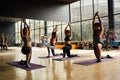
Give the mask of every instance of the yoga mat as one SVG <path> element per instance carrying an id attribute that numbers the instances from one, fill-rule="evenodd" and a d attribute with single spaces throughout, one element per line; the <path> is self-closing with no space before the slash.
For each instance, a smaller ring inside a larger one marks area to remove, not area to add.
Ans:
<path id="1" fill-rule="evenodd" d="M 64 58 L 58 58 L 52 60 L 60 61 L 71 60 L 81 58 L 88 57 L 86 56 L 76 56 L 78 57 L 73 57 L 69 58 L 67 57 L 63 59 Z"/>
<path id="2" fill-rule="evenodd" d="M 92 65 L 98 63 L 109 61 L 114 59 L 116 58 L 105 58 L 101 59 L 101 62 L 96 62 L 96 59 L 87 60 L 78 62 L 74 62 L 74 64 L 84 65 L 87 66 Z"/>
<path id="3" fill-rule="evenodd" d="M 47 66 L 37 65 L 39 64 L 30 63 L 31 68 L 30 66 L 30 68 L 26 68 L 26 65 L 23 65 L 18 62 L 20 61 L 15 61 L 17 62 L 7 62 L 7 64 L 20 68 L 24 69 L 25 70 L 32 70 L 36 69 L 45 68 Z"/>
<path id="4" fill-rule="evenodd" d="M 54 56 L 47 57 L 47 56 L 42 57 L 38 57 L 38 58 L 45 59 L 58 57 L 62 56 L 62 54 L 57 54 Z"/>

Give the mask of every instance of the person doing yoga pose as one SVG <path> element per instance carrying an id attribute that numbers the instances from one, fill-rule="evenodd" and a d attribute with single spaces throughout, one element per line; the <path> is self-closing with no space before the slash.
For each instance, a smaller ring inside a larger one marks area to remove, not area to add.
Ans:
<path id="1" fill-rule="evenodd" d="M 64 41 L 65 39 L 65 46 L 63 48 L 63 58 L 65 58 L 66 53 L 68 58 L 72 57 L 76 57 L 78 55 L 71 55 L 70 52 L 71 48 L 72 50 L 72 46 L 70 42 L 72 38 L 72 35 L 71 26 L 69 22 L 64 31 L 65 36 Z M 69 29 L 68 30 L 68 28 L 69 28 Z"/>
<path id="2" fill-rule="evenodd" d="M 93 17 L 93 28 L 92 26 L 93 30 L 93 43 L 95 58 L 96 56 L 97 60 L 96 62 L 101 62 L 101 56 L 102 44 L 101 40 L 104 30 L 104 26 L 103 28 L 102 22 L 99 16 L 98 11 L 94 14 L 96 15 Z M 107 55 L 107 58 L 113 58 L 111 56 Z M 96 22 L 96 17 L 98 17 L 98 21 L 100 22 Z"/>
<path id="3" fill-rule="evenodd" d="M 26 61 L 22 61 L 19 63 L 24 63 L 25 64 L 27 68 L 31 67 L 29 64 L 31 59 L 32 51 L 31 39 L 30 32 L 30 28 L 28 24 L 26 23 L 25 19 L 22 19 L 21 22 L 21 26 L 20 30 L 22 41 L 23 39 L 24 45 L 23 45 L 21 50 L 22 52 L 22 53 L 26 55 Z M 24 23 L 24 27 L 22 30 L 22 23 Z"/>
<path id="4" fill-rule="evenodd" d="M 50 40 L 50 45 L 47 45 L 48 52 L 48 56 L 46 57 L 50 57 L 50 50 L 51 48 L 52 55 L 55 56 L 55 50 L 54 52 L 55 46 L 55 44 L 57 40 L 57 24 L 55 28 L 53 28 L 52 35 L 50 36 L 52 36 Z"/>

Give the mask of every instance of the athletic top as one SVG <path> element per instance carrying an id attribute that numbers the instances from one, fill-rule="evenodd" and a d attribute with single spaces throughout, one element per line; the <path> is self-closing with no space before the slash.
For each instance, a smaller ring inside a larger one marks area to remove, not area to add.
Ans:
<path id="1" fill-rule="evenodd" d="M 101 41 L 100 38 L 100 34 L 101 30 L 94 30 L 93 35 L 93 44 L 96 44 L 100 42 Z"/>
<path id="2" fill-rule="evenodd" d="M 69 37 L 70 36 L 67 36 L 63 39 L 66 41 L 71 41 Z"/>
<path id="3" fill-rule="evenodd" d="M 50 41 L 50 45 L 53 45 L 54 47 L 56 40 L 56 38 L 51 38 Z"/>

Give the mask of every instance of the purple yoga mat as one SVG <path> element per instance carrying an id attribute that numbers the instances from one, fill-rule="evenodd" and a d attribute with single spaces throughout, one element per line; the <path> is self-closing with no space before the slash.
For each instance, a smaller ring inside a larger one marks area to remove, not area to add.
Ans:
<path id="1" fill-rule="evenodd" d="M 109 61 L 114 59 L 116 58 L 105 58 L 101 59 L 101 62 L 96 62 L 96 59 L 86 60 L 86 61 L 74 62 L 74 64 L 84 65 L 87 66 L 92 65 L 98 63 Z"/>
<path id="2" fill-rule="evenodd" d="M 18 67 L 19 68 L 21 68 L 25 70 L 32 70 L 36 69 L 45 68 L 47 66 L 37 65 L 39 64 L 30 63 L 31 68 L 30 66 L 30 68 L 26 68 L 26 65 L 23 65 L 18 62 L 20 61 L 15 61 L 17 62 L 8 62 L 7 64 Z"/>
<path id="3" fill-rule="evenodd" d="M 47 57 L 47 56 L 42 57 L 38 57 L 38 58 L 45 59 L 58 57 L 62 56 L 62 54 L 57 54 L 54 56 Z"/>
<path id="4" fill-rule="evenodd" d="M 60 61 L 71 60 L 81 58 L 88 57 L 86 56 L 76 56 L 78 57 L 73 57 L 69 58 L 67 57 L 63 59 L 64 58 L 58 58 L 52 60 Z"/>

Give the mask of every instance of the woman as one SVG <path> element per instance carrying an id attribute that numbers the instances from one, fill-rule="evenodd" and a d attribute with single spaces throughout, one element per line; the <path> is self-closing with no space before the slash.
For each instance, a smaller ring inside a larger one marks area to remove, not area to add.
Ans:
<path id="1" fill-rule="evenodd" d="M 32 51 L 31 39 L 30 34 L 30 28 L 26 22 L 25 23 L 25 19 L 22 19 L 21 22 L 21 27 L 20 31 L 22 40 L 23 40 L 24 44 L 22 48 L 22 53 L 26 55 L 26 61 L 22 61 L 20 62 L 25 64 L 27 68 L 31 67 L 29 64 L 31 59 Z M 22 21 L 24 24 L 24 28 L 22 30 Z"/>
<path id="2" fill-rule="evenodd" d="M 55 46 L 55 44 L 57 40 L 57 24 L 55 28 L 53 28 L 51 40 L 50 38 L 50 45 L 47 45 L 48 52 L 48 56 L 46 57 L 50 57 L 50 50 L 51 48 L 52 55 L 55 56 L 55 50 L 54 52 Z"/>
<path id="3" fill-rule="evenodd" d="M 5 42 L 4 37 L 4 33 L 2 33 L 1 40 L 1 50 L 4 50 L 4 40 Z"/>
<path id="4" fill-rule="evenodd" d="M 102 44 L 101 40 L 104 30 L 104 26 L 103 28 L 101 20 L 98 13 L 99 12 L 96 12 L 94 17 L 93 20 L 93 43 L 94 49 L 94 53 L 97 59 L 96 63 L 97 62 L 101 62 L 101 54 Z M 98 22 L 99 20 L 98 24 L 96 21 L 96 17 L 98 17 Z"/>
<path id="5" fill-rule="evenodd" d="M 8 50 L 8 34 L 5 39 L 4 46 L 4 50 Z"/>
<path id="6" fill-rule="evenodd" d="M 65 46 L 63 48 L 63 58 L 65 58 L 66 53 L 69 59 L 71 57 L 76 57 L 78 55 L 72 55 L 71 56 L 70 51 L 72 48 L 72 44 L 71 46 L 70 42 L 72 38 L 72 35 L 71 26 L 69 22 L 64 31 L 65 36 L 64 41 L 65 39 Z M 68 28 L 69 28 L 69 29 L 68 30 Z"/>

